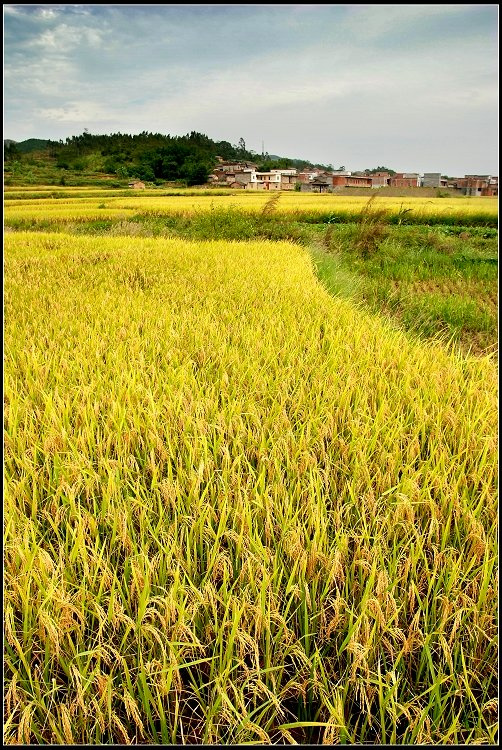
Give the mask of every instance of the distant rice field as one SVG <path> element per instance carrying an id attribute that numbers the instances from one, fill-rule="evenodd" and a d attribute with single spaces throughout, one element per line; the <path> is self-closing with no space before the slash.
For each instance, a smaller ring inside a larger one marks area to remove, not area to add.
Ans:
<path id="1" fill-rule="evenodd" d="M 23 221 L 42 222 L 49 218 L 56 222 L 126 219 L 138 215 L 162 217 L 172 215 L 190 216 L 195 213 L 228 208 L 244 212 L 257 213 L 263 211 L 271 196 L 268 192 L 253 193 L 249 192 L 224 195 L 171 195 L 157 196 L 132 194 L 128 197 L 114 195 L 109 191 L 102 191 L 99 197 L 91 195 L 86 189 L 83 196 L 52 198 L 44 197 L 39 200 L 19 198 L 8 200 L 5 206 L 4 217 L 7 224 Z M 424 223 L 480 223 L 496 221 L 498 207 L 497 198 L 454 198 L 450 199 L 388 198 L 376 196 L 374 205 L 386 210 L 388 216 L 396 221 Z M 277 193 L 278 200 L 273 212 L 277 214 L 300 220 L 323 221 L 341 221 L 356 220 L 368 202 L 367 196 L 344 196 L 294 193 Z"/>

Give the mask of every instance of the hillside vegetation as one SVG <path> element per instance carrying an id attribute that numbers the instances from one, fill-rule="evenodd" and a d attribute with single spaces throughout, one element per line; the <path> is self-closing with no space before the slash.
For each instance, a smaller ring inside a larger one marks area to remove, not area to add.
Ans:
<path id="1" fill-rule="evenodd" d="M 103 174 L 122 181 L 132 177 L 151 182 L 180 181 L 189 186 L 204 184 L 217 162 L 217 155 L 226 160 L 246 160 L 254 162 L 266 169 L 273 167 L 292 167 L 301 168 L 314 165 L 305 160 L 282 157 L 261 156 L 247 149 L 243 138 L 235 146 L 227 141 L 214 141 L 204 134 L 193 131 L 183 136 L 174 136 L 145 132 L 135 135 L 118 133 L 107 135 L 93 135 L 85 131 L 81 135 L 69 137 L 64 141 L 45 141 L 34 139 L 19 143 L 11 142 L 4 148 L 6 164 L 5 173 L 6 184 L 33 184 L 43 182 L 50 184 L 79 184 L 75 177 L 96 183 Z M 326 168 L 333 168 L 325 165 L 317 165 Z"/>

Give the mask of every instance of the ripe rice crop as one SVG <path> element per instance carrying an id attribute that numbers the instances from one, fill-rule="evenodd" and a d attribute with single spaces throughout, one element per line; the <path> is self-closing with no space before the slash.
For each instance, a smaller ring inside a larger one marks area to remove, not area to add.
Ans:
<path id="1" fill-rule="evenodd" d="M 114 196 L 111 190 L 106 196 L 92 197 L 25 199 L 8 200 L 5 207 L 5 220 L 8 225 L 19 221 L 44 222 L 49 217 L 58 222 L 105 220 L 130 217 L 136 215 L 161 217 L 170 215 L 187 216 L 216 209 L 227 208 L 253 214 L 262 212 L 272 195 L 263 192 L 220 195 L 165 195 L 160 197 L 149 195 Z M 386 211 L 386 220 L 395 223 L 440 223 L 497 225 L 497 198 L 407 199 L 377 197 L 375 205 Z M 367 197 L 305 194 L 296 193 L 276 193 L 280 198 L 274 212 L 278 215 L 303 221 L 336 223 L 357 220 L 369 202 Z"/>
<path id="2" fill-rule="evenodd" d="M 199 197 L 207 195 L 216 196 L 238 194 L 239 191 L 222 188 L 201 188 L 193 187 L 189 188 L 177 187 L 149 187 L 139 191 L 125 187 L 114 187 L 105 185 L 100 187 L 84 186 L 59 185 L 11 186 L 5 185 L 4 190 L 4 196 L 8 201 L 17 197 L 24 199 L 65 196 L 81 197 L 108 197 L 112 196 L 125 197 L 151 196 L 156 197 L 167 195 L 175 196 L 179 195 L 184 196 L 194 195 Z"/>
<path id="3" fill-rule="evenodd" d="M 5 485 L 5 742 L 20 744 L 239 744 L 351 743 L 428 744 L 494 743 L 496 735 L 497 379 L 491 358 L 459 358 L 434 343 L 420 344 L 322 289 L 307 251 L 288 242 L 206 242 L 118 237 L 77 237 L 62 233 L 14 232 L 5 236 L 5 355 L 4 359 Z"/>
<path id="4" fill-rule="evenodd" d="M 77 186 L 70 186 L 48 185 L 39 184 L 35 185 L 21 185 L 17 186 L 7 185 L 4 186 L 4 195 L 8 198 L 10 194 L 26 194 L 67 192 L 84 193 L 91 191 L 104 192 L 104 188 L 92 188 Z"/>
<path id="5" fill-rule="evenodd" d="M 114 220 L 119 221 L 133 216 L 138 212 L 132 209 L 100 207 L 100 204 L 95 201 L 91 204 L 85 206 L 81 201 L 76 205 L 61 204 L 57 201 L 53 204 L 45 202 L 35 205 L 34 201 L 30 201 L 30 205 L 24 206 L 14 206 L 6 205 L 4 211 L 4 222 L 6 226 L 16 227 L 25 223 L 47 227 L 51 224 L 60 225 L 76 222 L 107 221 Z"/>

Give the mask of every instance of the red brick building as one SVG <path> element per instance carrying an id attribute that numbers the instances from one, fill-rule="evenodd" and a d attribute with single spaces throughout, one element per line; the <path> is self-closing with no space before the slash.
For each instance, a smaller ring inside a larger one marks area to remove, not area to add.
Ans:
<path id="1" fill-rule="evenodd" d="M 421 179 L 419 175 L 414 173 L 397 173 L 391 177 L 388 184 L 392 187 L 404 188 L 415 187 L 421 187 Z"/>
<path id="2" fill-rule="evenodd" d="M 335 189 L 337 188 L 352 187 L 372 187 L 373 184 L 371 176 L 340 175 L 335 174 L 327 178 Z"/>
<path id="3" fill-rule="evenodd" d="M 388 172 L 377 172 L 370 175 L 372 182 L 372 187 L 376 188 L 388 186 L 391 176 Z"/>
<path id="4" fill-rule="evenodd" d="M 465 175 L 464 178 L 456 178 L 455 187 L 462 190 L 463 194 L 469 196 L 475 196 L 498 197 L 498 178 L 487 175 Z"/>
<path id="5" fill-rule="evenodd" d="M 482 189 L 481 194 L 482 196 L 493 197 L 498 197 L 498 176 L 494 177 L 491 177 L 487 187 Z"/>

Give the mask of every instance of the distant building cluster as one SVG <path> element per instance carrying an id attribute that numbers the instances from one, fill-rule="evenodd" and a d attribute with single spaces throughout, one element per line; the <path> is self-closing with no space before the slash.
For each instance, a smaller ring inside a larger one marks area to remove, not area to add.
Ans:
<path id="1" fill-rule="evenodd" d="M 388 187 L 399 188 L 418 188 L 422 187 L 451 189 L 468 196 L 498 196 L 498 178 L 490 175 L 468 175 L 452 178 L 443 176 L 439 173 L 400 173 L 392 174 L 385 172 L 368 173 L 344 171 L 340 170 L 331 172 L 318 169 L 299 171 L 295 169 L 272 169 L 267 172 L 259 172 L 257 164 L 249 162 L 226 162 L 221 159 L 208 179 L 212 185 L 251 190 L 299 190 L 303 192 L 335 192 L 342 189 L 355 187 L 374 188 Z"/>

